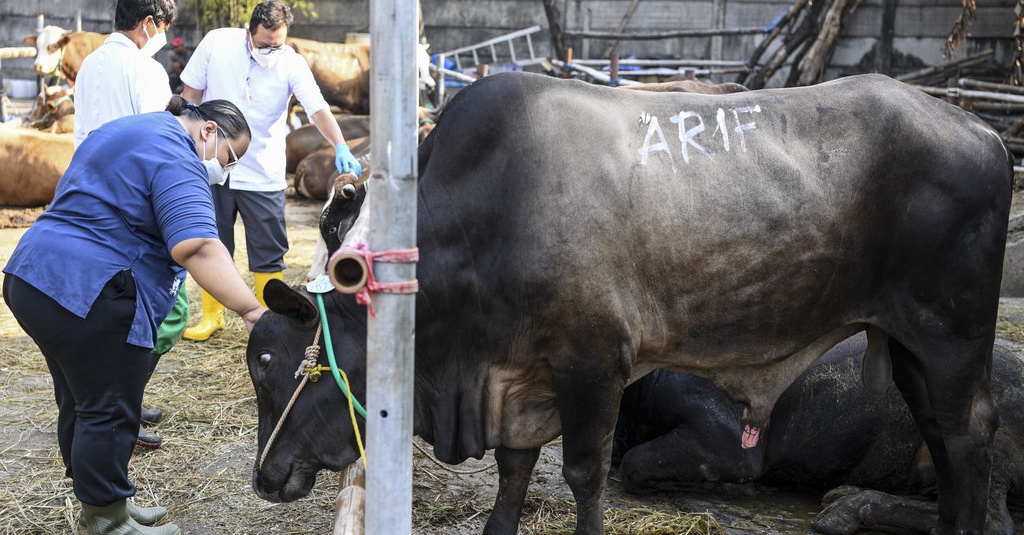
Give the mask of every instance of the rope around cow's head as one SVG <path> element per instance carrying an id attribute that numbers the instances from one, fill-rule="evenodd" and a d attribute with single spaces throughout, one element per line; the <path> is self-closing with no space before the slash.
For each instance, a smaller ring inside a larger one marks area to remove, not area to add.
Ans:
<path id="1" fill-rule="evenodd" d="M 321 377 L 323 372 L 330 370 L 348 401 L 350 416 L 364 468 L 366 467 L 366 454 L 355 416 L 357 412 L 365 420 L 367 416 L 365 409 L 352 394 L 347 375 L 337 366 L 329 331 L 326 312 L 321 294 L 334 289 L 334 284 L 325 274 L 321 276 L 307 284 L 307 290 L 316 295 L 320 319 L 312 345 L 307 347 L 304 354 L 304 359 L 295 373 L 295 377 L 304 376 L 285 408 L 259 458 L 258 469 L 261 470 L 269 451 L 301 391 L 307 382 L 317 382 Z M 414 441 L 413 446 L 436 465 L 451 473 L 469 475 L 489 470 L 495 467 L 497 463 L 492 463 L 487 466 L 473 470 L 456 470 L 444 464 Z M 330 367 L 318 364 L 320 349 L 319 345 L 321 333 L 323 333 Z"/>
<path id="2" fill-rule="evenodd" d="M 365 468 L 366 464 L 365 451 L 356 416 L 357 412 L 365 421 L 366 411 L 352 393 L 347 374 L 337 366 L 329 331 L 326 312 L 321 293 L 315 293 L 317 301 L 320 319 L 312 345 L 305 348 L 304 359 L 295 373 L 295 377 L 302 375 L 302 380 L 291 397 L 276 425 L 258 461 L 258 469 L 262 470 L 263 464 L 275 440 L 292 408 L 299 394 L 308 382 L 317 382 L 325 371 L 330 370 L 343 394 L 348 401 L 349 412 L 361 458 Z M 318 365 L 320 350 L 319 340 L 322 332 L 330 366 Z M 333 291 L 333 285 L 327 284 Z"/>

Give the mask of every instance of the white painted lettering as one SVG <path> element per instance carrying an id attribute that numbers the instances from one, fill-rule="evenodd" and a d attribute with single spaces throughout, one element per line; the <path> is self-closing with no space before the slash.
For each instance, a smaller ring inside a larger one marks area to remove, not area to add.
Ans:
<path id="1" fill-rule="evenodd" d="M 747 134 L 758 128 L 756 121 L 749 115 L 762 113 L 761 105 L 755 105 L 727 109 L 717 108 L 714 113 L 715 128 L 710 133 L 704 115 L 697 111 L 683 110 L 667 119 L 677 125 L 677 136 L 682 159 L 687 164 L 691 163 L 690 148 L 712 160 L 716 153 L 730 152 L 734 143 L 738 143 L 739 152 L 747 152 Z M 663 153 L 671 166 L 674 173 L 677 171 L 672 150 L 666 139 L 658 117 L 642 111 L 639 116 L 640 123 L 648 126 L 642 148 L 638 150 L 641 164 L 647 166 L 652 153 Z M 717 137 L 721 137 L 721 144 L 714 142 Z M 712 120 L 709 112 L 707 119 Z"/>
<path id="2" fill-rule="evenodd" d="M 663 152 L 670 162 L 673 172 L 677 171 L 674 160 L 657 117 L 655 116 L 650 116 L 650 121 L 647 133 L 645 137 L 644 144 L 639 150 L 641 157 L 641 164 L 647 166 L 650 152 Z M 652 139 L 657 138 L 656 142 L 652 143 Z"/>
<path id="3" fill-rule="evenodd" d="M 759 105 L 754 105 L 756 106 L 748 107 L 734 108 L 732 111 L 737 125 L 734 130 L 739 140 L 741 151 L 746 152 L 745 133 L 746 131 L 756 129 L 756 123 L 752 121 L 747 123 L 740 123 L 740 113 L 748 114 L 751 113 L 760 113 L 761 109 Z"/>
<path id="4" fill-rule="evenodd" d="M 698 113 L 690 111 L 684 111 L 675 116 L 670 117 L 670 121 L 679 125 L 678 132 L 684 162 L 688 164 L 690 160 L 688 149 L 688 145 L 693 147 L 700 153 L 710 157 L 710 153 L 693 139 L 705 129 L 705 125 L 702 117 Z M 697 124 L 692 128 L 686 130 L 685 121 L 690 118 L 696 119 Z"/>
<path id="5" fill-rule="evenodd" d="M 716 115 L 717 126 L 716 127 L 716 133 L 720 131 L 723 141 L 723 148 L 725 152 L 730 152 L 730 142 L 725 112 L 722 108 L 718 108 Z"/>

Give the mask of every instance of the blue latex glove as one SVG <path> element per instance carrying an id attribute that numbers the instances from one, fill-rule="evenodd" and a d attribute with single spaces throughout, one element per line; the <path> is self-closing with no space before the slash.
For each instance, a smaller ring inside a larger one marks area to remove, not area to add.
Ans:
<path id="1" fill-rule="evenodd" d="M 349 148 L 346 144 L 341 144 L 336 147 L 336 158 L 335 162 L 337 170 L 340 174 L 351 173 L 358 177 L 361 175 L 362 169 L 360 164 L 351 152 Z"/>

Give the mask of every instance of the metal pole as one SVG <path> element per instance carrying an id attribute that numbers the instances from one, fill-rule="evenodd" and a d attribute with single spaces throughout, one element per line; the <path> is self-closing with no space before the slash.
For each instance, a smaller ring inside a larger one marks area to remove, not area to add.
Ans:
<path id="1" fill-rule="evenodd" d="M 37 14 L 37 39 L 45 26 L 45 21 L 44 14 Z M 44 93 L 45 87 L 45 81 L 43 75 L 37 75 L 36 78 L 37 84 L 37 88 L 40 94 Z"/>
<path id="2" fill-rule="evenodd" d="M 372 0 L 370 4 L 371 56 L 371 146 L 378 147 L 371 152 L 371 193 L 369 245 L 374 252 L 416 248 L 416 195 L 417 99 L 415 47 L 417 42 L 417 0 Z M 412 533 L 412 447 L 415 295 L 378 293 L 372 297 L 376 315 L 368 321 L 367 426 L 366 531 L 368 535 L 391 535 Z M 374 276 L 383 283 L 415 280 L 415 264 L 376 263 Z"/>

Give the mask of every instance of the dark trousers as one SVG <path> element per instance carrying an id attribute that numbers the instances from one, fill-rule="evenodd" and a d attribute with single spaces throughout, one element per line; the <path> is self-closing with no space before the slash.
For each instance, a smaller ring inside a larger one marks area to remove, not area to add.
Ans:
<path id="1" fill-rule="evenodd" d="M 3 292 L 5 301 L 22 328 L 34 341 L 44 356 L 53 380 L 58 412 L 58 442 L 68 477 L 72 478 L 75 495 L 81 502 L 101 506 L 133 496 L 136 490 L 128 477 L 128 464 L 138 435 L 143 390 L 155 364 L 151 349 L 125 343 L 136 308 L 136 285 L 131 273 L 126 270 L 114 276 L 105 286 L 85 319 L 75 316 L 52 299 L 18 277 L 9 274 L 4 277 Z"/>
<path id="2" fill-rule="evenodd" d="M 286 267 L 284 256 L 288 250 L 288 245 L 285 216 L 286 203 L 284 190 L 267 192 L 238 190 L 233 190 L 229 188 L 230 179 L 223 185 L 211 187 L 214 201 L 219 238 L 233 256 L 235 251 L 234 226 L 237 216 L 241 216 L 244 229 L 249 271 L 253 272 L 272 273 L 283 271 Z"/>

